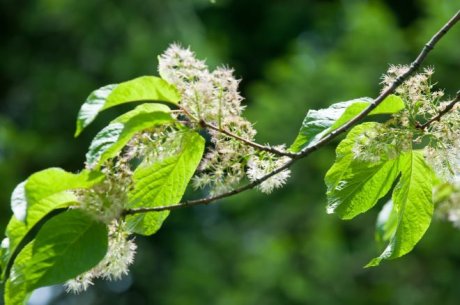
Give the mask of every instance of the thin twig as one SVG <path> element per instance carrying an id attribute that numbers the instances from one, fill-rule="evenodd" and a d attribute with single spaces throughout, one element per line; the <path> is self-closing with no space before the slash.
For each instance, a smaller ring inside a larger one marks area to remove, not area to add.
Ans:
<path id="1" fill-rule="evenodd" d="M 220 128 L 202 120 L 201 123 L 204 126 L 210 129 L 217 131 L 235 139 L 247 145 L 255 148 L 262 151 L 266 151 L 272 153 L 276 155 L 281 156 L 295 157 L 298 154 L 280 150 L 270 146 L 262 145 L 257 143 L 241 137 L 229 131 L 222 128 Z"/>
<path id="2" fill-rule="evenodd" d="M 428 42 L 417 57 L 411 64 L 407 72 L 401 75 L 385 90 L 365 109 L 348 122 L 332 132 L 313 145 L 306 147 L 298 153 L 294 154 L 288 162 L 281 167 L 266 175 L 254 181 L 243 186 L 222 194 L 194 200 L 190 200 L 175 204 L 153 207 L 146 207 L 129 209 L 124 211 L 124 215 L 132 215 L 141 213 L 174 210 L 179 208 L 200 205 L 205 205 L 220 199 L 232 196 L 257 186 L 266 180 L 288 168 L 298 160 L 307 156 L 321 147 L 329 143 L 339 135 L 345 132 L 364 118 L 388 96 L 394 92 L 421 64 L 429 53 L 440 39 L 460 20 L 460 11 L 458 11 Z"/>
<path id="3" fill-rule="evenodd" d="M 266 151 L 274 154 L 279 156 L 283 156 L 294 157 L 297 153 L 286 152 L 267 145 L 263 145 L 244 138 L 233 133 L 220 127 L 215 126 L 211 123 L 207 122 L 203 119 L 200 119 L 194 116 L 190 112 L 189 113 L 185 107 L 179 106 L 182 112 L 192 120 L 200 124 L 204 128 L 211 129 L 224 134 L 241 142 L 247 145 L 255 148 L 262 151 Z"/>
<path id="4" fill-rule="evenodd" d="M 460 91 L 458 91 L 455 98 L 450 102 L 448 103 L 444 109 L 440 111 L 437 115 L 434 116 L 425 123 L 422 125 L 416 127 L 419 129 L 424 130 L 428 127 L 435 121 L 440 121 L 441 118 L 450 111 L 452 110 L 456 103 L 460 102 Z"/>

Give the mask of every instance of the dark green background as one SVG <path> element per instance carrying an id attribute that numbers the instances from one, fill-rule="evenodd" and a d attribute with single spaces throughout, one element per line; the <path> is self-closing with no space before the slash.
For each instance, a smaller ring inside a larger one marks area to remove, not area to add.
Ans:
<path id="1" fill-rule="evenodd" d="M 324 107 L 334 102 L 378 94 L 380 77 L 390 63 L 399 64 L 409 63 L 425 43 L 460 7 L 459 0 L 359 1 L 216 0 L 215 5 L 207 0 L 134 0 L 129 1 L 75 0 L 0 0 L 0 228 L 3 232 L 10 215 L 9 197 L 14 186 L 35 171 L 55 165 L 74 172 L 82 168 L 85 151 L 93 135 L 106 123 L 126 107 L 107 112 L 78 139 L 73 138 L 76 113 L 89 92 L 103 85 L 122 81 L 146 74 L 156 74 L 157 57 L 171 42 L 179 42 L 193 49 L 212 66 L 224 63 L 235 68 L 248 107 L 245 115 L 257 125 L 259 143 L 291 143 L 308 108 Z M 173 212 L 161 230 L 150 238 L 137 238 L 139 251 L 130 276 L 117 283 L 98 282 L 94 288 L 78 296 L 57 294 L 51 304 L 165 304 L 169 305 L 322 304 L 460 304 L 460 232 L 447 223 L 436 219 L 422 241 L 409 256 L 372 269 L 362 268 L 381 249 L 373 243 L 374 221 L 379 208 L 348 223 L 325 213 L 325 189 L 322 180 L 334 157 L 334 144 L 295 164 L 288 186 L 268 196 L 253 190 L 210 206 L 185 209 Z M 425 63 L 436 67 L 435 81 L 451 95 L 459 89 L 460 49 L 460 28 L 454 28 L 439 44 Z"/>

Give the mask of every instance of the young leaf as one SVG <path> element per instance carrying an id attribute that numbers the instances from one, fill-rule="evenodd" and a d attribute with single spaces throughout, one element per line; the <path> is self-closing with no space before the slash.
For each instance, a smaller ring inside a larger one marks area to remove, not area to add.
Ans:
<path id="1" fill-rule="evenodd" d="M 434 208 L 432 194 L 434 175 L 431 168 L 427 165 L 421 151 L 412 151 L 400 155 L 399 167 L 401 172 L 401 177 L 393 192 L 392 200 L 397 218 L 397 223 L 392 236 L 387 247 L 380 256 L 370 261 L 367 267 L 380 265 L 380 261 L 400 257 L 410 252 L 422 237 L 430 225 Z"/>
<path id="2" fill-rule="evenodd" d="M 303 122 L 298 135 L 293 144 L 291 145 L 290 150 L 294 152 L 298 152 L 304 148 L 314 144 L 327 134 L 343 125 L 357 115 L 368 106 L 373 100 L 369 98 L 362 98 L 344 102 L 336 103 L 327 108 L 318 110 L 309 110 Z M 390 95 L 372 111 L 369 115 L 386 114 L 391 114 L 396 113 L 404 108 L 404 103 L 401 98 L 394 95 Z"/>
<path id="3" fill-rule="evenodd" d="M 357 126 L 351 130 L 347 136 L 337 147 L 337 157 L 336 161 L 326 174 L 325 179 L 327 187 L 328 213 L 337 213 L 342 219 L 350 219 L 361 213 L 365 212 L 374 206 L 378 200 L 387 194 L 398 174 L 398 166 L 397 160 L 391 160 L 386 156 L 382 155 L 379 162 L 366 162 L 355 159 L 352 151 L 355 144 L 355 139 L 367 130 L 373 130 L 379 123 L 369 122 Z"/>
<path id="4" fill-rule="evenodd" d="M 130 195 L 130 208 L 141 207 L 151 207 L 175 204 L 180 201 L 192 176 L 196 169 L 201 159 L 204 149 L 205 140 L 196 132 L 189 131 L 183 135 L 181 151 L 178 154 L 149 166 L 141 164 L 134 173 L 133 177 L 135 186 Z M 129 225 L 134 232 L 144 235 L 150 235 L 156 232 L 160 228 L 162 223 L 169 213 L 167 210 L 163 212 L 154 212 L 128 216 L 127 219 Z"/>
<path id="5" fill-rule="evenodd" d="M 106 253 L 108 245 L 108 233 L 106 225 L 96 220 L 84 212 L 76 209 L 65 212 L 54 217 L 44 224 L 37 235 L 33 245 L 31 257 L 24 269 L 27 291 L 30 292 L 37 288 L 50 285 L 61 283 L 78 275 L 94 267 L 99 261 L 103 259 Z"/>
<path id="6" fill-rule="evenodd" d="M 113 157 L 129 142 L 133 135 L 142 130 L 155 126 L 171 122 L 173 120 L 171 116 L 169 107 L 161 104 L 142 104 L 114 120 L 96 135 L 91 144 L 88 152 L 86 155 L 87 163 L 92 167 L 98 168 L 103 162 Z"/>
<path id="7" fill-rule="evenodd" d="M 77 119 L 75 136 L 78 136 L 83 130 L 87 126 L 95 119 L 99 112 L 117 105 L 139 101 L 162 101 L 177 104 L 181 97 L 175 87 L 160 78 L 152 76 L 144 76 L 118 84 L 110 85 L 101 88 L 92 92 L 82 106 L 78 114 Z"/>

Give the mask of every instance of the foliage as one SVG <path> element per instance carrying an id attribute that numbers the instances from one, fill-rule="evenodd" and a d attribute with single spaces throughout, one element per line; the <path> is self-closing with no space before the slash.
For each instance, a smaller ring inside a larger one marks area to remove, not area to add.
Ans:
<path id="1" fill-rule="evenodd" d="M 12 195 L 13 215 L 2 243 L 2 279 L 5 283 L 5 304 L 21 304 L 33 289 L 66 281 L 68 291 L 80 292 L 92 284 L 93 278 L 119 278 L 132 262 L 136 248 L 129 236 L 134 233 L 145 235 L 155 234 L 168 215 L 170 208 L 187 205 L 179 203 L 192 177 L 200 164 L 194 187 L 210 186 L 217 196 L 195 201 L 200 204 L 244 191 L 233 188 L 242 178 L 246 169 L 250 187 L 260 185 L 260 191 L 268 192 L 283 185 L 289 176 L 287 167 L 337 130 L 342 129 L 375 103 L 365 99 L 337 103 L 326 109 L 308 112 L 297 138 L 290 149 L 294 154 L 285 151 L 282 146 L 275 149 L 254 144 L 252 125 L 243 118 L 237 86 L 231 70 L 219 68 L 210 73 L 204 62 L 196 60 L 192 51 L 173 44 L 160 58 L 159 71 L 167 81 L 153 77 L 142 77 L 117 85 L 106 86 L 93 92 L 82 106 L 77 118 L 77 136 L 103 110 L 118 105 L 137 101 L 168 102 L 178 107 L 173 113 L 167 106 L 143 104 L 119 117 L 98 133 L 89 148 L 86 169 L 78 174 L 71 174 L 55 167 L 35 174 L 17 186 Z M 371 111 L 369 115 L 390 114 L 383 123 L 369 122 L 355 126 L 337 148 L 337 159 L 326 175 L 328 213 L 337 212 L 343 219 L 349 219 L 370 209 L 393 188 L 391 210 L 386 218 L 379 217 L 380 237 L 390 242 L 383 253 L 366 266 L 375 266 L 385 259 L 397 258 L 411 251 L 427 230 L 433 214 L 433 188 L 436 180 L 454 181 L 460 172 L 456 157 L 459 152 L 456 126 L 460 126 L 460 115 L 455 105 L 459 97 L 452 102 L 452 112 L 443 111 L 439 101 L 443 95 L 441 91 L 432 92 L 430 78 L 433 71 L 426 68 L 423 73 L 410 77 L 391 95 Z M 436 162 L 449 165 L 450 175 L 435 175 L 422 151 L 412 146 L 421 143 L 424 136 L 431 140 L 421 147 L 431 154 L 436 171 Z M 405 67 L 391 67 L 383 82 L 390 87 L 395 79 L 409 70 Z M 205 140 L 199 133 L 207 133 L 211 143 L 204 158 Z M 431 117 L 439 113 L 447 116 L 435 122 Z M 37 234 L 31 230 L 41 221 Z M 58 216 L 50 215 L 60 209 Z"/>
<path id="2" fill-rule="evenodd" d="M 152 108 L 152 113 L 157 113 L 160 120 L 154 119 L 150 122 L 146 122 L 140 115 L 139 119 L 134 120 L 129 124 L 126 123 L 132 120 L 128 117 L 125 122 L 123 119 L 120 123 L 125 126 L 117 125 L 117 120 L 111 122 L 115 125 L 112 125 L 113 129 L 108 129 L 106 133 L 101 131 L 99 135 L 99 139 L 95 139 L 91 149 L 87 156 L 87 160 L 88 170 L 99 170 L 102 166 L 103 174 L 107 176 L 103 183 L 102 181 L 96 189 L 91 188 L 90 192 L 94 192 L 96 194 L 102 194 L 112 185 L 113 181 L 117 181 L 117 177 L 112 177 L 107 169 L 113 170 L 115 167 L 126 165 L 122 163 L 118 163 L 117 157 L 119 156 L 119 153 L 125 154 L 127 148 L 122 149 L 128 144 L 128 149 L 136 147 L 143 147 L 137 144 L 149 144 L 148 139 L 144 133 L 142 137 L 135 137 L 135 135 L 139 133 L 139 131 L 150 128 L 156 128 L 162 125 L 167 125 L 166 129 L 161 131 L 171 135 L 169 128 L 170 129 L 174 129 L 175 135 L 173 136 L 179 139 L 182 139 L 181 136 L 184 132 L 175 128 L 182 127 L 181 124 L 172 126 L 170 125 L 171 123 L 170 110 L 166 108 L 160 109 L 165 105 L 151 104 L 145 104 L 153 106 L 153 105 L 158 106 L 157 111 Z M 81 194 L 85 192 L 85 187 L 75 188 L 76 192 L 65 192 L 64 196 L 68 195 L 70 196 L 76 195 L 77 199 L 67 199 L 63 199 L 63 207 L 65 207 L 66 202 L 70 202 L 70 205 L 75 204 L 79 201 L 83 200 L 82 198 L 86 199 L 87 194 Z M 147 151 L 145 150 L 142 152 L 136 152 L 131 149 L 131 153 L 136 153 L 135 157 L 130 165 L 136 167 L 143 162 L 139 156 L 140 156 Z M 18 262 L 19 270 L 21 267 L 21 261 L 27 261 L 23 259 L 27 254 L 27 251 L 30 251 L 30 245 L 23 248 L 20 255 L 16 259 Z M 267 153 L 256 157 L 258 158 L 253 160 L 255 160 L 260 162 L 260 158 L 265 161 L 269 159 L 272 164 L 276 164 L 276 158 L 272 161 L 272 156 Z M 167 145 L 176 145 L 175 148 L 179 155 L 183 152 L 182 147 L 182 141 L 178 141 L 178 143 L 170 143 Z M 199 124 L 194 125 L 190 126 L 186 125 L 186 127 L 192 127 L 192 129 L 199 130 L 201 134 L 207 138 L 209 136 L 200 129 Z M 104 222 L 105 223 L 107 222 L 107 218 L 100 215 L 99 214 L 97 218 L 98 223 Z M 100 208 L 98 206 L 96 214 L 105 209 L 104 203 L 102 201 Z M 148 157 L 153 161 L 158 155 L 159 151 L 157 151 L 151 156 Z M 45 225 L 47 223 L 56 217 L 60 216 L 49 215 L 50 220 L 46 219 Z M 117 211 L 117 209 L 114 211 L 110 211 L 115 215 L 120 216 L 121 211 Z M 345 118 L 341 124 L 340 122 L 333 124 L 338 126 L 344 123 L 349 119 Z M 253 169 L 258 169 L 263 170 L 266 166 L 266 165 L 258 167 L 254 166 Z M 184 117 L 174 117 L 172 120 L 183 120 Z M 131 195 L 131 190 L 118 190 L 124 192 Z M 161 206 L 169 204 L 173 204 L 173 201 L 163 203 L 159 206 Z M 148 213 L 144 215 L 156 215 L 161 213 L 159 212 L 153 213 Z M 207 150 L 214 145 L 208 142 L 207 145 Z M 205 187 L 205 191 L 209 191 L 209 187 L 213 187 L 207 184 Z M 184 191 L 178 192 L 178 196 L 182 197 Z M 132 200 L 129 195 L 127 199 L 126 197 L 127 202 Z M 247 166 L 252 163 L 247 160 L 246 165 Z M 353 113 L 352 107 L 348 112 Z M 401 171 L 402 173 L 402 168 L 398 168 L 398 172 Z M 23 250 L 25 252 L 24 256 L 21 256 Z M 144 115 L 144 117 L 150 117 L 150 113 L 149 115 Z M 167 162 L 168 158 L 164 158 L 165 162 Z M 398 183 L 398 177 L 394 183 Z M 375 155 L 371 155 L 370 157 L 375 158 Z M 153 166 L 160 164 L 158 163 L 154 163 Z M 385 229 L 391 232 L 392 229 Z M 125 207 L 130 206 L 125 203 Z M 258 177 L 263 177 L 263 175 L 259 175 Z M 353 170 L 350 175 L 354 174 Z M 19 218 L 23 218 L 20 215 L 19 213 Z M 218 124 L 218 120 L 214 122 Z M 124 175 L 121 179 L 125 179 Z M 134 141 L 130 142 L 131 138 Z M 192 181 L 197 181 L 196 178 Z M 60 198 L 55 200 L 60 201 Z M 391 233 L 386 234 L 391 236 Z M 174 111 L 177 109 L 173 107 Z M 405 150 L 403 154 L 407 153 Z M 198 179 L 198 182 L 194 182 L 197 183 L 201 180 Z M 123 229 L 132 230 L 127 228 Z M 326 131 L 327 134 L 330 131 Z M 153 147 L 156 149 L 159 147 Z M 145 159 L 148 156 L 144 156 Z M 127 217 L 133 217 L 132 215 Z M 35 228 L 39 230 L 39 227 Z M 104 153 L 107 151 L 109 153 Z M 134 186 L 136 184 L 133 182 Z M 379 120 L 382 118 L 378 118 Z M 407 165 L 405 168 L 407 169 Z M 258 178 L 252 179 L 254 180 Z M 189 181 L 185 179 L 187 182 Z M 19 207 L 19 211 L 21 210 Z M 124 182 L 126 181 L 122 180 Z M 217 194 L 219 193 L 215 192 Z"/>

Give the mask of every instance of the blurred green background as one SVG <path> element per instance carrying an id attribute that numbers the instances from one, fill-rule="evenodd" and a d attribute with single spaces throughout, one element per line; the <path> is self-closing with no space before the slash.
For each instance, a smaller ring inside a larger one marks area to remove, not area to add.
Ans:
<path id="1" fill-rule="evenodd" d="M 428 39 L 460 8 L 459 0 L 358 1 L 348 0 L 307 1 L 293 0 L 181 0 L 84 1 L 80 0 L 0 0 L 0 228 L 2 233 L 10 216 L 9 197 L 15 185 L 35 171 L 55 165 L 74 172 L 82 168 L 85 151 L 96 132 L 124 108 L 107 112 L 78 139 L 73 138 L 74 122 L 79 107 L 90 91 L 103 85 L 122 81 L 146 74 L 156 74 L 157 57 L 171 42 L 178 42 L 193 49 L 213 67 L 223 63 L 235 68 L 248 106 L 245 115 L 257 125 L 259 143 L 288 144 L 293 140 L 307 109 L 327 106 L 334 102 L 378 94 L 380 77 L 390 64 L 409 63 Z M 362 268 L 380 249 L 374 242 L 374 223 L 378 209 L 349 223 L 325 213 L 325 189 L 322 178 L 335 157 L 333 144 L 295 165 L 289 185 L 269 196 L 250 191 L 214 205 L 174 211 L 157 235 L 147 238 L 138 237 L 139 252 L 130 274 L 118 283 L 99 282 L 87 292 L 77 296 L 63 294 L 60 288 L 42 291 L 32 299 L 33 304 L 165 304 L 169 305 L 322 304 L 460 304 L 460 232 L 447 223 L 435 220 L 425 237 L 411 254 L 373 269 Z M 439 44 L 425 63 L 436 67 L 435 81 L 452 96 L 460 87 L 460 26 L 456 27 Z"/>

